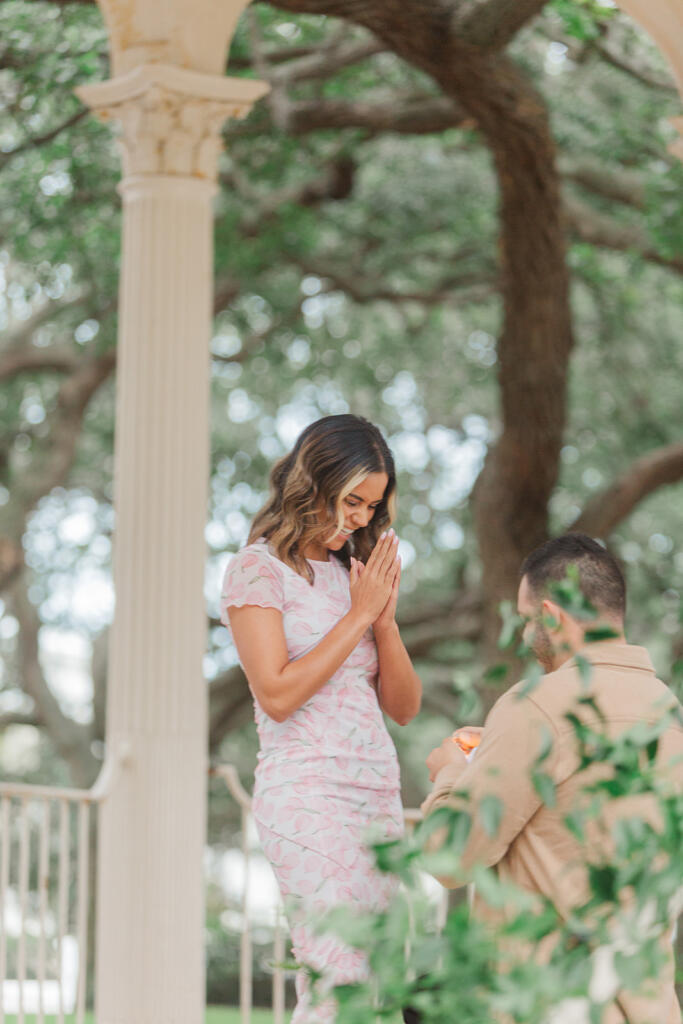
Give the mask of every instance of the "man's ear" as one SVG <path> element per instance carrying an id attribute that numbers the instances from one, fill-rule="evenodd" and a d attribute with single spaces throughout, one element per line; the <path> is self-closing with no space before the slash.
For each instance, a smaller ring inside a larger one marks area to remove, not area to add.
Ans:
<path id="1" fill-rule="evenodd" d="M 542 620 L 547 629 L 551 631 L 557 631 L 562 624 L 563 610 L 558 604 L 548 599 L 544 599 L 542 603 Z"/>

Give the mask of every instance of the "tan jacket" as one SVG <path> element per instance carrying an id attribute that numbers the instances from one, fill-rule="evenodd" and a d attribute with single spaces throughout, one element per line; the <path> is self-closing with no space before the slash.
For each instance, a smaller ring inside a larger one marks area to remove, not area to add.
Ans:
<path id="1" fill-rule="evenodd" d="M 656 677 L 646 649 L 613 641 L 591 644 L 581 653 L 591 664 L 590 680 L 585 682 L 574 657 L 556 671 L 543 676 L 537 686 L 524 696 L 524 682 L 512 687 L 496 702 L 487 719 L 481 744 L 471 763 L 445 766 L 437 775 L 433 791 L 423 805 L 424 815 L 441 806 L 466 806 L 473 822 L 461 864 L 465 870 L 476 863 L 494 867 L 500 878 L 548 898 L 566 920 L 572 909 L 585 903 L 590 893 L 584 866 L 587 854 L 609 856 L 608 841 L 597 824 L 587 831 L 587 850 L 564 825 L 564 818 L 582 798 L 586 783 L 604 773 L 598 765 L 580 773 L 574 729 L 564 716 L 568 710 L 577 711 L 577 699 L 590 691 L 606 719 L 603 725 L 591 710 L 581 707 L 580 718 L 593 728 L 614 737 L 640 722 L 657 723 L 665 709 L 678 704 L 670 689 Z M 605 1018 L 605 1024 L 681 1024 L 681 1011 L 673 988 L 674 966 L 671 944 L 666 945 L 667 968 L 648 990 L 647 999 L 623 992 Z M 657 761 L 663 779 L 680 791 L 683 787 L 683 729 L 680 724 L 667 729 L 660 739 Z M 637 815 L 656 822 L 655 802 L 648 796 L 609 801 L 601 820 L 612 825 L 617 818 Z M 552 738 L 552 750 L 539 769 L 551 777 L 556 787 L 556 806 L 545 806 L 531 780 L 532 769 L 540 751 L 544 733 Z M 493 838 L 485 831 L 477 812 L 477 805 L 486 794 L 495 794 L 503 804 L 502 821 Z M 505 914 L 483 906 L 475 897 L 475 908 L 488 919 Z M 454 795 L 453 789 L 469 792 L 467 803 Z M 456 886 L 459 882 L 444 880 L 444 884 Z"/>

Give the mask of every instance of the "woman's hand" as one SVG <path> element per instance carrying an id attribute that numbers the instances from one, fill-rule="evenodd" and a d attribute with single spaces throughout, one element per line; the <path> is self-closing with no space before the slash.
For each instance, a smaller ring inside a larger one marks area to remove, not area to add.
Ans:
<path id="1" fill-rule="evenodd" d="M 397 557 L 393 584 L 389 598 L 382 611 L 373 624 L 373 628 L 376 634 L 384 629 L 391 628 L 395 623 L 395 616 L 399 591 L 401 574 L 401 562 Z"/>
<path id="2" fill-rule="evenodd" d="M 369 625 L 375 623 L 392 600 L 394 588 L 398 594 L 396 577 L 400 575 L 400 563 L 398 559 L 398 539 L 392 529 L 379 539 L 365 565 L 352 558 L 350 574 L 350 590 L 352 611 L 367 619 Z"/>

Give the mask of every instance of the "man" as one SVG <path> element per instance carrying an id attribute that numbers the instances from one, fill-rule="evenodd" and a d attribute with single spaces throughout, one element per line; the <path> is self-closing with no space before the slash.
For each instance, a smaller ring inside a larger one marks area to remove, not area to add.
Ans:
<path id="1" fill-rule="evenodd" d="M 517 610 L 525 622 L 524 637 L 545 673 L 534 688 L 519 682 L 499 699 L 487 718 L 475 756 L 468 762 L 450 736 L 427 759 L 434 790 L 422 806 L 425 816 L 442 806 L 464 807 L 471 816 L 471 829 L 460 863 L 465 872 L 475 863 L 495 868 L 499 877 L 550 900 L 564 920 L 590 898 L 585 856 L 610 858 L 609 841 L 605 837 L 618 817 L 642 817 L 657 823 L 656 800 L 651 796 L 626 797 L 607 802 L 581 845 L 564 823 L 565 816 L 580 803 L 586 784 L 606 776 L 604 764 L 580 772 L 575 729 L 565 716 L 571 710 L 596 731 L 613 738 L 641 722 L 658 723 L 667 708 L 680 708 L 672 692 L 656 677 L 646 650 L 629 644 L 624 637 L 625 582 L 615 559 L 597 542 L 582 534 L 569 534 L 550 541 L 529 555 L 522 567 Z M 669 941 L 664 948 L 666 966 L 641 994 L 620 991 L 605 1017 L 604 1024 L 681 1024 L 681 1011 L 675 994 L 673 952 Z M 666 728 L 660 739 L 656 761 L 661 779 L 679 792 L 683 786 L 683 730 L 679 720 Z M 545 806 L 531 778 L 545 739 L 552 739 L 551 750 L 538 768 L 555 784 L 555 806 Z M 596 612 L 590 621 L 572 602 L 558 603 L 556 586 L 573 574 L 583 598 Z M 488 793 L 498 797 L 503 810 L 500 824 L 493 837 L 485 827 L 477 808 Z M 578 700 L 590 693 L 605 719 Z M 483 906 L 475 897 L 480 913 L 489 918 L 506 914 Z M 587 630 L 598 631 L 606 639 L 588 643 Z M 468 792 L 467 799 L 453 791 Z"/>

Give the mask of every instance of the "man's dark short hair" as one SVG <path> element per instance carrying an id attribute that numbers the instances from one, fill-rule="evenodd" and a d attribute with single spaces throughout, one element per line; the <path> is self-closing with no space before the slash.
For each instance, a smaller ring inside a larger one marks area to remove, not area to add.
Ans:
<path id="1" fill-rule="evenodd" d="M 548 593 L 549 584 L 566 579 L 569 566 L 575 566 L 578 572 L 580 590 L 595 609 L 623 619 L 626 608 L 626 588 L 623 575 L 614 556 L 599 543 L 587 535 L 579 533 L 570 533 L 548 541 L 528 555 L 520 570 L 520 577 L 526 577 L 533 597 L 540 598 Z"/>

